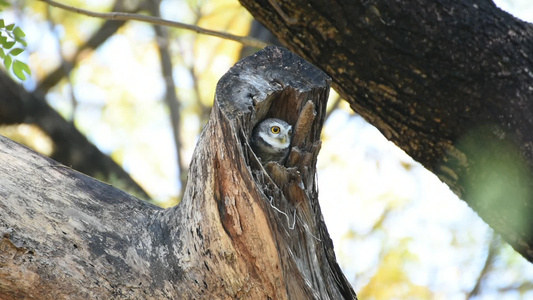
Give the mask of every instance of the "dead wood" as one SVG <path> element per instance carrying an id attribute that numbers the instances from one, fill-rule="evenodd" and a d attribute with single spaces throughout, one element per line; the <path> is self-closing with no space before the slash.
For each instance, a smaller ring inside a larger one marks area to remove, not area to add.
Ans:
<path id="1" fill-rule="evenodd" d="M 213 111 L 195 150 L 183 201 L 178 206 L 165 210 L 145 203 L 114 188 L 61 165 L 5 138 L 0 137 L 0 231 L 3 235 L 0 244 L 0 294 L 2 299 L 54 299 L 59 298 L 82 299 L 235 299 L 355 299 L 356 295 L 336 263 L 332 245 L 319 208 L 316 177 L 316 162 L 330 81 L 324 73 L 284 48 L 269 47 L 237 63 L 218 83 Z M 254 124 L 267 117 L 277 117 L 285 120 L 296 127 L 293 149 L 287 167 L 271 163 L 264 169 L 252 151 L 248 142 Z"/>

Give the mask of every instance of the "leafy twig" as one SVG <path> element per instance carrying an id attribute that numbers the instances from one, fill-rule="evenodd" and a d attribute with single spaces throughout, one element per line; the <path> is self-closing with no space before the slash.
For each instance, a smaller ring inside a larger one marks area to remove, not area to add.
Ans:
<path id="1" fill-rule="evenodd" d="M 25 80 L 27 76 L 23 73 L 32 74 L 27 64 L 19 60 L 12 58 L 22 53 L 26 49 L 22 48 L 14 47 L 17 42 L 24 47 L 28 46 L 24 39 L 25 34 L 22 29 L 14 24 L 5 25 L 4 19 L 0 19 L 0 59 L 2 59 L 5 67 L 8 70 L 12 69 L 13 73 L 20 79 Z"/>

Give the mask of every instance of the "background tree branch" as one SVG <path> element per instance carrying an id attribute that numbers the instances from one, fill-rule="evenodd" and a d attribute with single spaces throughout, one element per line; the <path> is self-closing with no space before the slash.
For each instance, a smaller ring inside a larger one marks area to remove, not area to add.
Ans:
<path id="1" fill-rule="evenodd" d="M 86 174 L 117 185 L 140 198 L 148 201 L 150 197 L 138 183 L 134 181 L 128 173 L 108 156 L 103 153 L 82 134 L 72 123 L 67 121 L 50 106 L 45 99 L 44 95 L 63 78 L 67 75 L 76 64 L 78 56 L 85 50 L 97 48 L 120 28 L 124 23 L 120 21 L 107 21 L 78 49 L 71 61 L 62 60 L 60 65 L 40 82 L 35 91 L 29 92 L 19 85 L 4 72 L 0 72 L 0 86 L 3 96 L 0 100 L 0 124 L 7 125 L 24 123 L 37 125 L 50 137 L 54 144 L 52 158 L 66 165 Z M 123 1 L 119 0 L 114 4 L 114 9 L 121 10 L 137 10 L 140 8 L 124 6 Z"/>
<path id="2" fill-rule="evenodd" d="M 165 103 L 168 108 L 170 113 L 169 117 L 175 145 L 176 149 L 176 156 L 178 171 L 178 179 L 180 183 L 180 195 L 178 196 L 178 200 L 182 200 L 187 181 L 187 174 L 188 168 L 185 162 L 182 153 L 183 142 L 182 141 L 181 107 L 180 102 L 176 93 L 176 88 L 174 82 L 172 62 L 169 49 L 169 42 L 168 29 L 160 25 L 154 25 L 157 38 L 157 42 L 160 58 L 162 74 L 166 86 L 165 93 Z M 151 1 L 150 12 L 156 17 L 160 18 L 160 1 L 156 0 Z"/>
<path id="3" fill-rule="evenodd" d="M 118 29 L 124 25 L 127 21 L 111 20 L 106 20 L 99 28 L 83 45 L 78 48 L 70 61 L 62 61 L 60 66 L 58 66 L 55 70 L 51 72 L 43 79 L 39 82 L 37 88 L 41 93 L 46 94 L 48 90 L 57 84 L 60 80 L 66 76 L 67 71 L 71 70 L 77 63 L 77 61 L 81 53 L 88 50 L 92 50 L 97 48 L 102 44 L 111 36 L 116 33 Z M 126 0 L 117 0 L 113 7 L 113 11 L 134 13 L 146 8 L 139 6 L 142 4 L 132 6 L 125 4 Z M 144 1 L 143 4 L 147 4 Z"/>
<path id="4" fill-rule="evenodd" d="M 103 13 L 95 12 L 66 5 L 50 0 L 39 0 L 53 6 L 73 12 L 103 19 L 127 21 L 131 20 L 145 22 L 152 24 L 184 29 L 193 31 L 200 34 L 203 34 L 230 40 L 250 46 L 258 48 L 263 48 L 269 45 L 262 41 L 248 37 L 238 36 L 224 32 L 206 29 L 201 27 L 174 21 L 165 20 L 158 17 L 136 14 L 120 12 Z"/>
<path id="5" fill-rule="evenodd" d="M 36 91 L 31 93 L 15 82 L 5 72 L 0 72 L 0 89 L 2 93 L 0 100 L 0 124 L 5 125 L 25 123 L 38 125 L 51 138 L 55 145 L 51 158 L 55 159 L 66 165 L 86 174 L 108 182 L 112 179 L 123 188 L 135 195 L 145 200 L 150 199 L 149 195 L 134 181 L 128 173 L 108 156 L 104 154 L 95 146 L 71 123 L 67 121 L 52 108 L 48 104 L 40 92 Z"/>

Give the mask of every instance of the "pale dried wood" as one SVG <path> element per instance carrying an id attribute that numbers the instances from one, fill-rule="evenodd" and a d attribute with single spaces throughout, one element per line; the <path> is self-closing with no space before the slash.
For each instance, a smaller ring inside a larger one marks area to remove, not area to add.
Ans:
<path id="1" fill-rule="evenodd" d="M 147 204 L 112 187 L 69 169 L 5 138 L 0 137 L 0 230 L 3 234 L 0 243 L 0 294 L 2 299 L 149 299 L 355 299 L 355 294 L 335 260 L 332 243 L 326 229 L 318 202 L 316 164 L 330 81 L 325 74 L 299 57 L 282 48 L 269 47 L 236 64 L 218 83 L 212 114 L 195 150 L 183 201 L 177 206 L 166 210 Z M 251 150 L 248 140 L 253 126 L 266 117 L 276 117 L 286 120 L 296 128 L 289 168 L 271 162 L 264 169 Z"/>

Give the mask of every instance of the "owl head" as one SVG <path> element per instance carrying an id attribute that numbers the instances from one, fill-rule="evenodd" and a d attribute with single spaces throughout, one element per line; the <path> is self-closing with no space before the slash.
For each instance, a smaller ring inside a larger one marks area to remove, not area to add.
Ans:
<path id="1" fill-rule="evenodd" d="M 292 130 L 292 126 L 283 120 L 272 118 L 261 121 L 252 131 L 251 144 L 252 148 L 255 153 L 261 160 L 262 164 L 265 164 L 270 161 L 275 161 L 281 163 L 283 162 L 288 154 L 291 140 Z"/>

